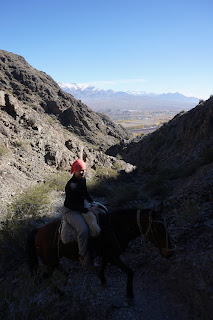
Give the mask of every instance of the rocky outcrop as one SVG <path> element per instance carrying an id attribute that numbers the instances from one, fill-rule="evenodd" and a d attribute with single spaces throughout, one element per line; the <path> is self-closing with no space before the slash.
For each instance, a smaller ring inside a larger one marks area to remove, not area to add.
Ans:
<path id="1" fill-rule="evenodd" d="M 42 71 L 38 71 L 27 63 L 24 58 L 15 54 L 6 51 L 0 50 L 0 89 L 10 94 L 31 108 L 45 113 L 57 115 L 62 124 L 69 128 L 70 131 L 81 137 L 85 141 L 105 148 L 119 142 L 120 139 L 126 139 L 128 135 L 126 129 L 116 125 L 111 121 L 106 125 L 102 118 L 80 101 L 75 99 L 71 94 L 65 93 L 53 79 Z"/>

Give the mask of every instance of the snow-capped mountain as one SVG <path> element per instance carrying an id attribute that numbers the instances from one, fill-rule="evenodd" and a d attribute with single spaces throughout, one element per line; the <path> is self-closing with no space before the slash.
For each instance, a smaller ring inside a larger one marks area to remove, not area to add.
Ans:
<path id="1" fill-rule="evenodd" d="M 137 92 L 131 91 L 126 92 L 100 89 L 90 85 L 72 83 L 68 83 L 58 82 L 59 86 L 65 91 L 73 95 L 75 98 L 80 100 L 86 104 L 92 109 L 99 112 L 106 112 L 107 109 L 127 110 L 131 109 L 144 111 L 142 110 L 161 110 L 159 111 L 168 110 L 177 110 L 177 112 L 183 110 L 188 110 L 194 107 L 199 103 L 199 99 L 192 97 L 187 97 L 179 93 L 165 93 L 161 94 L 151 93 L 147 93 L 144 91 Z"/>
<path id="2" fill-rule="evenodd" d="M 101 90 L 94 87 L 95 86 L 90 86 L 86 84 L 82 84 L 70 83 L 58 82 L 59 86 L 65 91 L 65 89 L 68 90 L 82 90 L 89 89 L 93 91 L 98 91 Z"/>
<path id="3" fill-rule="evenodd" d="M 175 93 L 165 93 L 161 94 L 153 93 L 148 93 L 144 91 L 126 91 L 128 92 L 121 91 L 117 91 L 101 89 L 97 88 L 94 86 L 83 84 L 70 83 L 58 82 L 59 86 L 65 91 L 70 93 L 76 97 L 76 98 L 87 97 L 91 97 L 89 96 L 96 97 L 94 96 L 102 97 L 100 96 L 107 97 L 105 96 L 110 97 L 109 96 L 113 97 L 118 96 L 132 96 L 137 97 L 141 96 L 154 97 L 159 99 L 166 100 L 190 102 L 198 102 L 198 99 L 194 97 L 187 97 L 177 92 Z"/>
<path id="4" fill-rule="evenodd" d="M 80 84 L 72 83 L 68 83 L 58 82 L 59 86 L 65 91 L 73 95 L 74 97 L 78 99 L 87 98 L 95 98 L 95 97 L 99 98 L 103 97 L 104 98 L 108 97 L 107 98 L 116 96 L 121 95 L 128 95 L 128 93 L 124 92 L 117 92 L 112 90 L 108 90 L 100 89 L 90 85 Z"/>

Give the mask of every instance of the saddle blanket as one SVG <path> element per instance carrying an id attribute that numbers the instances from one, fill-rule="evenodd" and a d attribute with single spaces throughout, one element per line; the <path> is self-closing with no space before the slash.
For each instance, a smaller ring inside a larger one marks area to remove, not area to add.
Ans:
<path id="1" fill-rule="evenodd" d="M 77 233 L 75 229 L 70 225 L 64 217 L 62 217 L 61 223 L 60 234 L 62 242 L 65 244 L 72 242 L 76 242 L 77 240 Z M 95 214 L 91 212 L 89 212 L 87 213 L 82 215 L 86 221 L 89 227 L 91 237 L 95 237 L 99 236 L 101 230 L 97 222 L 97 218 Z"/>

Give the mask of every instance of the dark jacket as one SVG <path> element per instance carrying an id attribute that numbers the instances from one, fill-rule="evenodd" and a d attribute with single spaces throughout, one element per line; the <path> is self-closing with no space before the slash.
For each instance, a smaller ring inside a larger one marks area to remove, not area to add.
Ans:
<path id="1" fill-rule="evenodd" d="M 84 207 L 84 201 L 85 199 L 90 202 L 94 201 L 87 191 L 86 180 L 87 179 L 83 178 L 79 180 L 73 174 L 73 177 L 68 181 L 66 186 L 65 189 L 66 195 L 65 199 L 64 206 L 72 210 L 79 211 L 83 213 L 89 212 L 88 211 L 88 209 Z"/>

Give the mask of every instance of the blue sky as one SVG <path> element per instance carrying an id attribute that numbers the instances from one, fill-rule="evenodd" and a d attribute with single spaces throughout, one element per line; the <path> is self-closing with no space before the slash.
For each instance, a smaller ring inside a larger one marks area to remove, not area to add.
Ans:
<path id="1" fill-rule="evenodd" d="M 139 0 L 89 0 L 41 0 L 34 1 L 24 0 L 1 0 L 1 27 L 0 48 L 23 56 L 34 68 L 44 71 L 56 81 L 72 83 L 89 83 L 99 88 L 128 91 L 129 90 L 161 93 L 166 92 L 179 92 L 186 95 L 206 99 L 213 93 L 213 21 L 212 17 L 213 7 L 213 0 L 158 0 L 151 0 L 147 1 Z"/>

